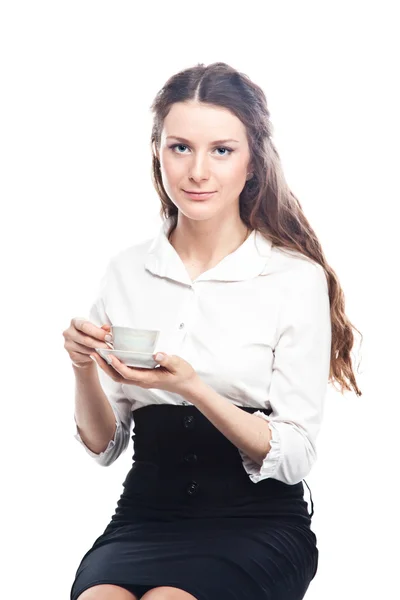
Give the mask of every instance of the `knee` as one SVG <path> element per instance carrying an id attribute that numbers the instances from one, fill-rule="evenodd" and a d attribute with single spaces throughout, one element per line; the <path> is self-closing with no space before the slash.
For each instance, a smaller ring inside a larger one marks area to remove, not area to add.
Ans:
<path id="1" fill-rule="evenodd" d="M 127 590 L 116 585 L 110 584 L 99 584 L 91 587 L 87 589 L 78 596 L 77 600 L 138 600 L 137 596 Z"/>
<path id="2" fill-rule="evenodd" d="M 185 591 L 178 588 L 171 587 L 167 586 L 160 586 L 152 589 L 142 596 L 142 600 L 197 600 L 197 598 Z"/>

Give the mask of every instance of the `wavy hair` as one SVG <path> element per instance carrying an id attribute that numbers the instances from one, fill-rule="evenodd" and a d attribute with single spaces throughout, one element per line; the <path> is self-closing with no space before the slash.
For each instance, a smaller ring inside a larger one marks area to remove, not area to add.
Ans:
<path id="1" fill-rule="evenodd" d="M 265 95 L 262 89 L 247 76 L 223 62 L 216 62 L 207 66 L 201 63 L 172 75 L 158 93 L 152 103 L 153 123 L 151 138 L 151 147 L 159 149 L 163 122 L 173 104 L 192 100 L 226 108 L 239 118 L 246 128 L 249 146 L 253 177 L 247 181 L 239 197 L 240 217 L 245 225 L 260 232 L 276 246 L 301 253 L 321 265 L 326 273 L 329 292 L 332 334 L 329 382 L 335 386 L 336 381 L 339 385 L 339 391 L 343 394 L 344 390 L 354 391 L 359 396 L 363 395 L 357 385 L 350 355 L 354 342 L 353 328 L 363 337 L 346 316 L 344 294 L 335 271 L 328 264 L 318 239 L 303 211 L 299 201 L 289 188 L 284 176 L 279 155 L 271 138 L 273 129 Z M 169 197 L 163 185 L 159 159 L 152 151 L 152 181 L 161 202 L 160 215 L 165 218 L 173 217 L 170 233 L 177 227 L 178 209 Z"/>

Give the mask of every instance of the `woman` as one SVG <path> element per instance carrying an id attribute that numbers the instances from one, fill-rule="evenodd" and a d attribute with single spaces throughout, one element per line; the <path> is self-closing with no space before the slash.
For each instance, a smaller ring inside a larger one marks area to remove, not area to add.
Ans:
<path id="1" fill-rule="evenodd" d="M 76 377 L 76 438 L 99 464 L 110 465 L 127 448 L 133 423 L 134 461 L 111 522 L 81 560 L 71 591 L 71 600 L 222 600 L 297 600 L 303 597 L 318 568 L 318 551 L 302 483 L 316 459 L 316 438 L 320 428 L 327 383 L 335 381 L 360 396 L 349 355 L 354 342 L 352 327 L 344 312 L 344 297 L 337 278 L 299 204 L 285 182 L 278 155 L 271 138 L 271 123 L 264 92 L 246 76 L 223 63 L 188 68 L 170 78 L 153 102 L 154 122 L 152 134 L 153 180 L 162 204 L 163 224 L 156 238 L 127 248 L 111 259 L 89 319 L 74 319 L 64 334 Z M 129 368 L 113 356 L 108 364 L 93 348 L 108 347 L 110 324 L 161 330 L 155 369 Z"/>

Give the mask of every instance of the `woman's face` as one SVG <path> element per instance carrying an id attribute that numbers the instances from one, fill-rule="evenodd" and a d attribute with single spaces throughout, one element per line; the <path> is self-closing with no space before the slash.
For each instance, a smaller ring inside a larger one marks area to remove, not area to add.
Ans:
<path id="1" fill-rule="evenodd" d="M 242 122 L 227 109 L 211 105 L 191 101 L 174 103 L 164 121 L 158 156 L 160 161 L 162 179 L 167 194 L 180 211 L 190 219 L 203 220 L 211 218 L 217 214 L 225 216 L 232 211 L 239 213 L 239 196 L 246 182 L 250 153 L 245 128 Z M 205 192 L 214 192 L 209 199 L 192 199 L 184 191 Z"/>

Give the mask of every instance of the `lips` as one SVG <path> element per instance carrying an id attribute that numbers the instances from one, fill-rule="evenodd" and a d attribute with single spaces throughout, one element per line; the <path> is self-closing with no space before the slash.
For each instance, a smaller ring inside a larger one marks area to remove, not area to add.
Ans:
<path id="1" fill-rule="evenodd" d="M 209 198 L 215 193 L 214 191 L 210 192 L 192 192 L 184 190 L 183 190 L 186 195 L 192 199 L 199 200 L 204 200 Z"/>

